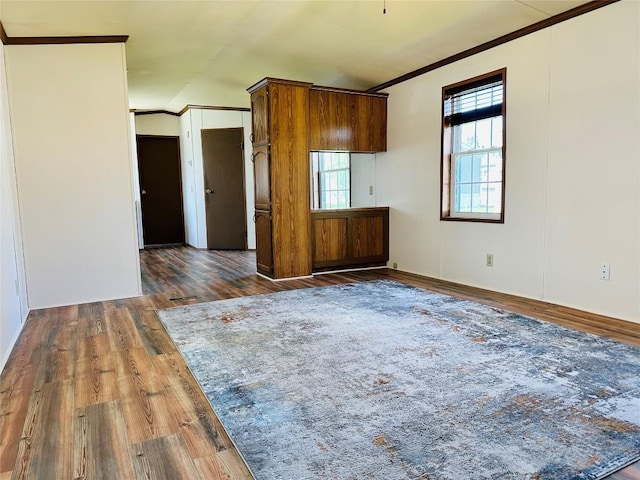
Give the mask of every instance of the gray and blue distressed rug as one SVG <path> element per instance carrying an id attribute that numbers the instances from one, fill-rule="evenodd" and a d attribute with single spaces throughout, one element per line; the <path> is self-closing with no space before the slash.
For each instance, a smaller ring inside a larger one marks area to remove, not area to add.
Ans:
<path id="1" fill-rule="evenodd" d="M 364 283 L 298 290 L 180 307 L 158 312 L 161 319 L 257 480 L 280 479 L 454 479 L 597 479 L 640 458 L 640 352 L 638 348 L 471 302 L 385 280 Z"/>

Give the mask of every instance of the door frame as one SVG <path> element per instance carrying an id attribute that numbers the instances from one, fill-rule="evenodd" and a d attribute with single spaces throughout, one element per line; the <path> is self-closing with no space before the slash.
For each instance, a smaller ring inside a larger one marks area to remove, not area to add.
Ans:
<path id="1" fill-rule="evenodd" d="M 247 184 L 245 160 L 245 130 L 244 126 L 240 126 L 236 127 L 204 128 L 200 129 L 200 143 L 202 148 L 203 136 L 204 132 L 209 131 L 234 130 L 239 130 L 241 134 L 241 154 L 242 176 L 242 194 L 243 200 L 242 204 L 244 231 L 244 247 L 241 251 L 248 251 L 248 231 L 246 182 Z M 208 244 L 208 228 L 206 214 L 207 216 L 206 188 L 207 190 L 205 167 L 204 149 L 202 149 L 202 158 L 203 189 L 202 193 L 204 198 L 205 219 L 204 220 L 206 249 L 209 249 Z"/>
<path id="2" fill-rule="evenodd" d="M 169 246 L 187 245 L 187 239 L 186 218 L 184 206 L 185 202 L 184 198 L 182 165 L 181 146 L 181 137 L 178 135 L 166 135 L 144 134 L 135 134 L 136 148 L 136 167 L 138 172 L 137 187 L 140 206 L 140 224 L 142 243 L 142 248 L 154 248 L 156 245 L 146 245 L 144 237 L 143 218 L 142 207 L 141 178 L 139 168 L 138 138 L 165 138 L 174 139 L 177 141 L 178 167 L 178 182 L 180 197 L 183 236 L 184 240 L 183 243 L 160 245 L 158 247 Z"/>

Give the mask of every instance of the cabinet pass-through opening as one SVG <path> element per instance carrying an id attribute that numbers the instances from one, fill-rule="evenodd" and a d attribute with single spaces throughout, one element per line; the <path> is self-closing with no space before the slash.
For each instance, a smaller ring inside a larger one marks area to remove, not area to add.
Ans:
<path id="1" fill-rule="evenodd" d="M 351 207 L 351 160 L 349 152 L 341 152 L 311 151 L 310 156 L 311 188 L 311 208 L 315 210 L 326 209 L 342 209 Z"/>

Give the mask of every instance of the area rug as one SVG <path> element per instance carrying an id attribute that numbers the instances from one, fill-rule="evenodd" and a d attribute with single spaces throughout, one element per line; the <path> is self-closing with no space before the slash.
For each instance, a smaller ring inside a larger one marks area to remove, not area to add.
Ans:
<path id="1" fill-rule="evenodd" d="M 370 282 L 299 290 L 206 303 L 160 311 L 159 316 L 257 480 L 280 479 L 598 479 L 640 458 L 640 349 L 627 345 L 475 303 L 389 281 Z"/>

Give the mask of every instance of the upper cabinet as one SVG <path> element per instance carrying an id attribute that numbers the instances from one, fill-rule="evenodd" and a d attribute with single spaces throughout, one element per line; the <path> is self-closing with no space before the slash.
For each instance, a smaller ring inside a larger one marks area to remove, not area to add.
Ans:
<path id="1" fill-rule="evenodd" d="M 386 151 L 387 98 L 387 94 L 372 93 L 312 86 L 309 93 L 309 120 L 310 124 L 309 141 L 309 150 L 332 150 L 358 152 L 377 152 Z"/>

